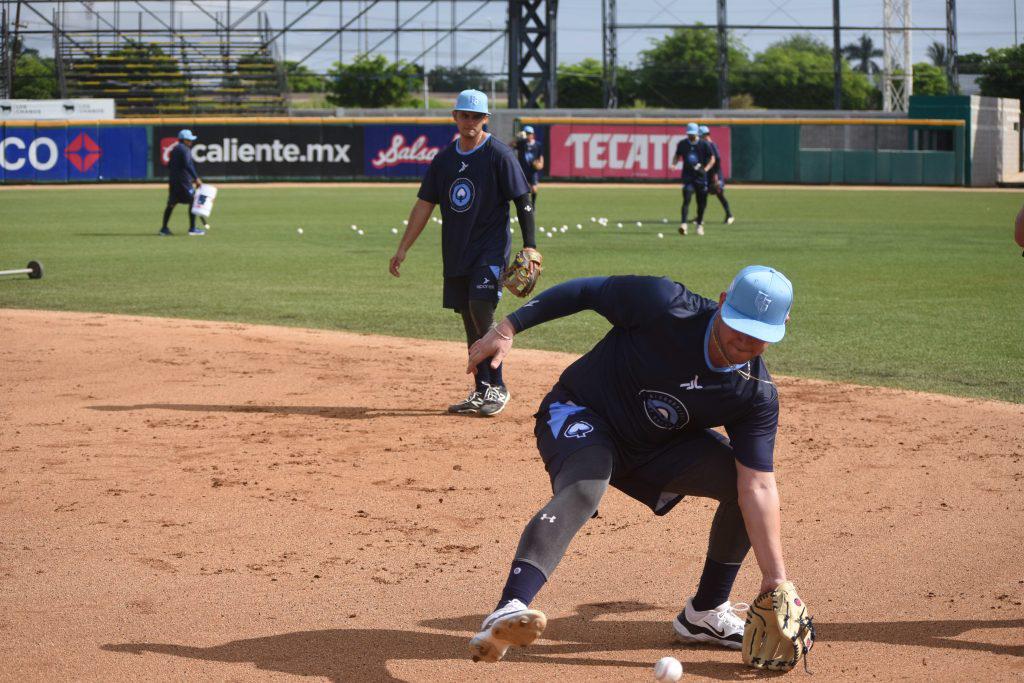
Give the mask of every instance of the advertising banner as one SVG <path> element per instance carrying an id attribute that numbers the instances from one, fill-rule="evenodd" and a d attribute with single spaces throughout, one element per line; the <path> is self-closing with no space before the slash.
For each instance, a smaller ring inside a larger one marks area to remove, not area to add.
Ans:
<path id="1" fill-rule="evenodd" d="M 0 99 L 0 120 L 110 120 L 115 118 L 115 99 L 27 100 Z"/>
<path id="2" fill-rule="evenodd" d="M 280 178 L 343 179 L 359 175 L 362 163 L 362 139 L 356 126 L 341 124 L 302 123 L 286 124 L 202 124 L 197 122 L 190 130 L 199 137 L 191 147 L 200 177 L 268 179 Z M 170 151 L 177 142 L 177 134 L 181 127 L 153 126 L 153 178 L 166 178 Z"/>
<path id="3" fill-rule="evenodd" d="M 685 137 L 684 129 L 680 126 L 617 124 L 557 124 L 550 126 L 548 138 L 550 176 L 554 178 L 571 178 L 674 179 L 680 176 L 680 166 L 672 164 L 677 144 Z M 720 151 L 725 177 L 729 177 L 731 167 L 730 130 L 728 126 L 710 126 L 711 136 Z"/>
<path id="4" fill-rule="evenodd" d="M 364 161 L 363 172 L 365 176 L 407 177 L 422 177 L 434 156 L 457 136 L 457 127 L 453 124 L 372 124 L 364 126 Z"/>
<path id="5" fill-rule="evenodd" d="M 147 178 L 147 129 L 143 126 L 59 126 L 41 124 L 32 126 L 7 125 L 0 128 L 0 179 L 9 182 L 71 182 L 105 180 L 139 180 Z"/>

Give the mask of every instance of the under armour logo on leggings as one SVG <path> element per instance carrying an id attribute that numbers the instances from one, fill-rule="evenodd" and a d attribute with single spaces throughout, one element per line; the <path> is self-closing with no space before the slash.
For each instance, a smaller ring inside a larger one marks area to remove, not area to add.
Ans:
<path id="1" fill-rule="evenodd" d="M 549 516 L 546 514 L 542 514 L 541 518 L 541 521 L 548 521 L 553 524 L 556 519 L 556 516 Z"/>

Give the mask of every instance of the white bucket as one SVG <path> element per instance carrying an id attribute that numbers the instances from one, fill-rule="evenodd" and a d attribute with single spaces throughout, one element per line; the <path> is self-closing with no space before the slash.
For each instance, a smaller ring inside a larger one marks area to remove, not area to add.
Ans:
<path id="1" fill-rule="evenodd" d="M 207 184 L 203 184 L 195 191 L 191 211 L 192 214 L 205 217 L 209 217 L 212 211 L 214 201 L 217 195 L 217 187 Z"/>

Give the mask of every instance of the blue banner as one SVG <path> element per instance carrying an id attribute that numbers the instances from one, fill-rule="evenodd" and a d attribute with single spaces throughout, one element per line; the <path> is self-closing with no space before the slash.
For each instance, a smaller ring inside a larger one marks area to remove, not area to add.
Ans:
<path id="1" fill-rule="evenodd" d="M 372 124 L 364 126 L 364 175 L 379 177 L 422 177 L 434 156 L 457 136 L 457 127 L 453 123 L 448 125 L 414 124 Z"/>
<path id="2" fill-rule="evenodd" d="M 142 180 L 147 178 L 148 133 L 146 126 L 44 125 L 7 125 L 0 132 L 0 180 L 18 182 L 75 182 L 104 180 Z"/>

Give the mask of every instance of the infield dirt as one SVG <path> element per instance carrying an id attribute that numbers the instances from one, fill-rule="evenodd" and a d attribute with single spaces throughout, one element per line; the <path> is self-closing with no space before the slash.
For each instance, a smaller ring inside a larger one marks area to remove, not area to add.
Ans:
<path id="1" fill-rule="evenodd" d="M 682 660 L 688 680 L 754 678 L 735 652 L 673 643 L 670 620 L 695 588 L 713 508 L 707 500 L 688 499 L 663 519 L 612 490 L 534 604 L 550 617 L 545 639 L 493 666 L 468 661 L 466 641 L 497 599 L 522 527 L 550 493 L 534 444 L 532 412 L 572 355 L 515 349 L 505 369 L 514 400 L 495 420 L 448 416 L 443 408 L 468 390 L 461 344 L 287 328 L 106 315 L 4 310 L 0 319 L 3 395 L 0 416 L 0 680 L 268 680 L 306 676 L 337 681 L 650 680 L 652 663 L 668 653 Z M 1024 528 L 1024 406 L 781 377 L 782 418 L 776 452 L 788 570 L 816 618 L 819 640 L 808 662 L 816 680 L 1024 680 Z M 732 599 L 749 601 L 758 585 L 756 566 L 749 556 Z"/>

